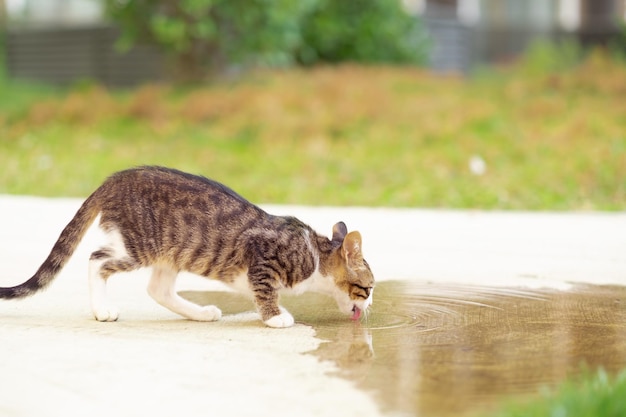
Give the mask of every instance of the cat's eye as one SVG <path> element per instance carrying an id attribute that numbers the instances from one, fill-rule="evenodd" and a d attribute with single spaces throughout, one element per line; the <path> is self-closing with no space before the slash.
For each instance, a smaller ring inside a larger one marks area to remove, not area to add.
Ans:
<path id="1" fill-rule="evenodd" d="M 372 287 L 367 287 L 361 286 L 357 284 L 353 284 L 354 287 L 360 291 L 355 292 L 355 295 L 362 298 L 366 299 L 369 297 Z"/>

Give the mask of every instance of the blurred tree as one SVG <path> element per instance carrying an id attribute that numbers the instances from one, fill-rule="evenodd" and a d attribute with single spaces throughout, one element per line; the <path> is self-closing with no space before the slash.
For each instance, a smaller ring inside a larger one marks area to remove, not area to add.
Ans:
<path id="1" fill-rule="evenodd" d="M 257 65 L 290 65 L 297 62 L 309 65 L 319 62 L 359 61 L 418 62 L 423 58 L 423 48 L 419 43 L 417 20 L 403 11 L 398 0 L 166 0 L 105 0 L 108 14 L 122 29 L 120 44 L 127 47 L 139 41 L 156 43 L 173 56 L 179 77 L 193 79 L 200 77 L 210 68 L 219 70 L 230 64 Z"/>
<path id="2" fill-rule="evenodd" d="M 290 64 L 293 57 L 291 52 L 300 44 L 300 19 L 318 0 L 109 0 L 105 0 L 107 13 L 122 29 L 120 45 L 127 48 L 138 42 L 156 43 L 174 58 L 176 75 L 184 79 L 195 79 L 201 77 L 208 68 L 221 69 L 228 64 L 265 64 L 280 65 Z"/>
<path id="3" fill-rule="evenodd" d="M 361 62 L 424 63 L 427 57 L 427 45 L 425 33 L 417 18 L 404 11 L 400 1 L 386 0 L 352 0 L 348 1 L 330 0 L 319 0 L 311 12 L 307 14 L 302 24 L 303 32 L 303 42 L 297 53 L 297 57 L 300 62 L 307 65 L 316 63 L 320 61 L 327 62 L 353 61 Z"/>

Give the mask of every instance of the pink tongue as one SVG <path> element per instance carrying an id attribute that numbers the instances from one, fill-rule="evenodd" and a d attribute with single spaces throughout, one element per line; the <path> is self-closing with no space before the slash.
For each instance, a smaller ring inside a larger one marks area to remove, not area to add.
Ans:
<path id="1" fill-rule="evenodd" d="M 352 314 L 351 320 L 353 320 L 355 321 L 359 319 L 361 315 L 361 310 L 357 307 L 355 305 L 353 312 L 353 316 Z"/>

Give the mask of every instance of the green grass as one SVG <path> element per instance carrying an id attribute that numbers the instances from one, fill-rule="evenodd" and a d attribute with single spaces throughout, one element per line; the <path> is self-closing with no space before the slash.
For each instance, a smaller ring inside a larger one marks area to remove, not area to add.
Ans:
<path id="1" fill-rule="evenodd" d="M 527 403 L 512 403 L 504 406 L 499 410 L 487 416 L 489 417 L 621 417 L 626 416 L 626 371 L 622 371 L 619 375 L 612 377 L 608 376 L 606 372 L 600 370 L 597 372 L 565 383 L 555 390 L 546 390 L 540 398 Z"/>
<path id="2" fill-rule="evenodd" d="M 159 164 L 209 176 L 229 185 L 254 202 L 307 204 L 549 210 L 624 210 L 626 203 L 626 64 L 598 52 L 579 64 L 553 70 L 541 50 L 539 56 L 505 71 L 492 71 L 468 80 L 452 76 L 437 76 L 414 68 L 346 66 L 256 73 L 239 80 L 182 88 L 167 86 L 146 86 L 133 91 L 111 92 L 97 86 L 83 85 L 66 91 L 0 80 L 0 193 L 54 196 L 87 196 L 110 172 L 143 164 Z M 468 163 L 475 154 L 485 160 L 487 169 L 483 175 L 472 175 Z"/>

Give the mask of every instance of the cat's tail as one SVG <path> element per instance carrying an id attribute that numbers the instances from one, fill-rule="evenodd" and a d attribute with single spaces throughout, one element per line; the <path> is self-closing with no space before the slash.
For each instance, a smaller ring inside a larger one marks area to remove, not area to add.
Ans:
<path id="1" fill-rule="evenodd" d="M 87 230 L 99 213 L 100 209 L 94 194 L 85 201 L 72 219 L 63 230 L 47 258 L 32 277 L 22 284 L 12 287 L 0 288 L 0 299 L 8 299 L 23 298 L 31 295 L 48 286 L 65 265 L 82 239 Z"/>

